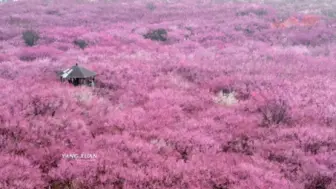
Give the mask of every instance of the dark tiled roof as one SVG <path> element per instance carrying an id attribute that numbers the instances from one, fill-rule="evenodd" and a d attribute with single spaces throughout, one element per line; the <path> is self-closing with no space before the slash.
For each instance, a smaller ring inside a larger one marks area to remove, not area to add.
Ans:
<path id="1" fill-rule="evenodd" d="M 97 75 L 96 73 L 85 68 L 81 67 L 76 64 L 76 65 L 70 68 L 63 71 L 63 73 L 61 73 L 61 76 L 65 79 L 69 79 L 74 78 L 72 79 L 81 78 L 85 78 L 92 77 Z"/>

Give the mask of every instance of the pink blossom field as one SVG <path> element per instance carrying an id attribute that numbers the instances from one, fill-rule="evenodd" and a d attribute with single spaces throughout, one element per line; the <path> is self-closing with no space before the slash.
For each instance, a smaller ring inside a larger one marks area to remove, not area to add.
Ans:
<path id="1" fill-rule="evenodd" d="M 140 1 L 122 0 L 89 2 L 80 0 L 21 0 L 23 1 L 0 3 L 0 189 L 336 189 L 336 21 L 334 17 L 323 14 L 302 12 L 284 14 L 279 7 L 268 4 L 187 0 L 177 1 Z M 60 81 L 56 73 L 77 64 L 97 73 L 95 87 L 75 86 Z M 84 154 L 95 154 L 90 158 L 66 158 L 63 154 Z M 32 40 L 27 38 L 26 31 L 39 37 Z M 80 40 L 84 45 L 78 45 Z"/>

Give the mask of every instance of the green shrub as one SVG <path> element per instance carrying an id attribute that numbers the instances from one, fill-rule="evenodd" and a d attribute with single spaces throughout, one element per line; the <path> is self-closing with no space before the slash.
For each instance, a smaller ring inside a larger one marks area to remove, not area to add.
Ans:
<path id="1" fill-rule="evenodd" d="M 145 39 L 150 39 L 156 41 L 167 41 L 167 31 L 164 29 L 160 28 L 160 29 L 153 30 L 144 35 L 143 35 Z"/>
<path id="2" fill-rule="evenodd" d="M 85 49 L 88 45 L 86 41 L 85 40 L 77 39 L 73 41 L 74 44 L 82 49 Z"/>
<path id="3" fill-rule="evenodd" d="M 22 33 L 22 37 L 25 42 L 25 44 L 29 46 L 33 46 L 36 45 L 36 44 L 39 39 L 40 38 L 38 33 L 35 31 L 31 30 L 27 30 Z"/>
<path id="4" fill-rule="evenodd" d="M 263 16 L 268 14 L 267 10 L 261 9 L 252 9 L 248 10 L 239 12 L 236 13 L 236 16 L 248 16 L 250 14 L 254 14 L 258 16 Z"/>
<path id="5" fill-rule="evenodd" d="M 146 8 L 151 11 L 155 10 L 156 8 L 155 4 L 151 2 L 146 4 Z"/>

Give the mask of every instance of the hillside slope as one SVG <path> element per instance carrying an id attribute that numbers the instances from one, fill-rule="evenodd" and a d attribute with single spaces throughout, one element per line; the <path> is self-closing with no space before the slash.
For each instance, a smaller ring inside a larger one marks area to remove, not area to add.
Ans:
<path id="1" fill-rule="evenodd" d="M 286 15 L 271 6 L 252 4 L 219 3 L 200 1 L 163 2 L 119 1 L 86 2 L 81 1 L 60 0 L 56 1 L 26 1 L 0 4 L 0 189 L 38 189 L 42 188 L 101 189 L 121 188 L 128 189 L 182 189 L 336 189 L 336 70 L 335 19 L 318 14 L 310 15 L 299 13 Z M 98 73 L 95 88 L 73 86 L 59 81 L 56 72 L 70 67 L 77 63 Z M 69 158 L 71 154 L 89 154 L 84 158 Z M 22 37 L 24 31 L 32 32 L 27 36 Z M 79 45 L 78 39 L 86 45 Z"/>

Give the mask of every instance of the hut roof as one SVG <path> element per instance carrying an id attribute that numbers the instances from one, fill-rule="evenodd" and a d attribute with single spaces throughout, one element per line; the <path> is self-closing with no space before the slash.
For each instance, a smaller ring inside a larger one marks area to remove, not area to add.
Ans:
<path id="1" fill-rule="evenodd" d="M 85 78 L 92 77 L 97 75 L 96 73 L 85 68 L 78 66 L 78 64 L 76 64 L 76 65 L 70 68 L 65 70 L 60 74 L 63 79 L 69 79 L 73 78 L 74 79 L 81 78 Z"/>

